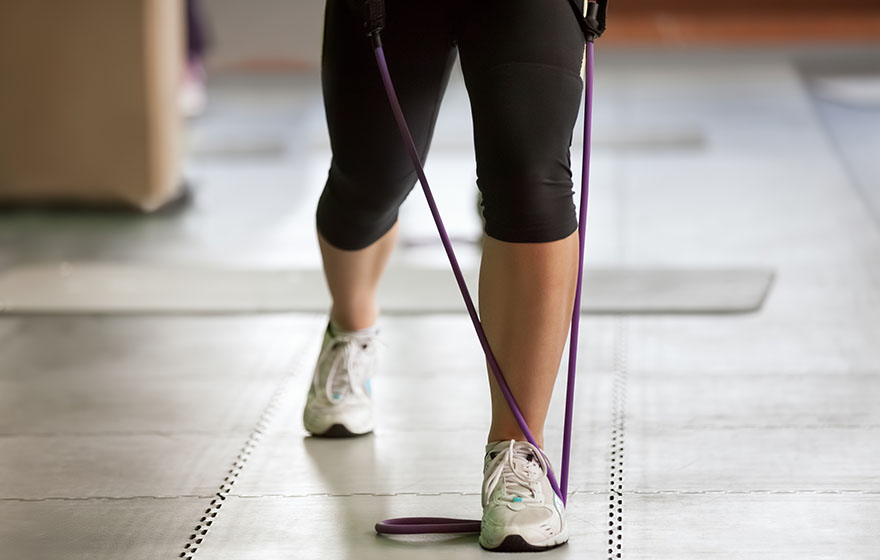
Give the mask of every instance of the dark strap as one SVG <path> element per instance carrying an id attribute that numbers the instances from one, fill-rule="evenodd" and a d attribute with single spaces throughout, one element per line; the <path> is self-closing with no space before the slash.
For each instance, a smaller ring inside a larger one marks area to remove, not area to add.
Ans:
<path id="1" fill-rule="evenodd" d="M 569 0 L 569 3 L 573 10 L 579 25 L 587 42 L 592 42 L 603 34 L 606 28 L 607 0 L 588 1 L 587 6 L 586 16 L 584 16 L 581 5 L 580 7 L 576 0 Z"/>

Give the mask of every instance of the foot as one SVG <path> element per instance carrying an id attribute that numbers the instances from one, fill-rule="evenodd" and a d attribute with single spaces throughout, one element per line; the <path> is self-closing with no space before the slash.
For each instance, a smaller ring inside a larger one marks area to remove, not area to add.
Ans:
<path id="1" fill-rule="evenodd" d="M 537 448 L 525 441 L 506 440 L 489 443 L 486 447 L 482 496 L 483 512 L 479 542 L 484 549 L 502 552 L 522 552 L 547 550 L 568 542 L 568 534 L 563 504 L 552 488 L 547 476 L 548 466 L 545 458 Z"/>
<path id="2" fill-rule="evenodd" d="M 371 377 L 378 363 L 377 342 L 375 334 L 335 334 L 328 323 L 303 414 L 304 428 L 313 435 L 327 437 L 350 437 L 366 434 L 373 430 L 373 409 L 371 391 Z"/>

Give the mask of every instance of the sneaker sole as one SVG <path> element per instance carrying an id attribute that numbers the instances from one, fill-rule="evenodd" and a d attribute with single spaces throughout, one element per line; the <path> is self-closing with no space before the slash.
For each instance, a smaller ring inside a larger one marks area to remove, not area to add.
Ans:
<path id="1" fill-rule="evenodd" d="M 373 432 L 371 430 L 360 433 L 351 432 L 345 425 L 336 423 L 332 425 L 329 429 L 322 433 L 312 433 L 312 436 L 326 438 L 350 438 L 363 436 Z"/>
<path id="2" fill-rule="evenodd" d="M 567 543 L 567 539 L 562 542 L 554 544 L 542 546 L 538 546 L 530 544 L 522 537 L 518 535 L 509 535 L 496 547 L 490 548 L 484 545 L 480 539 L 480 546 L 485 550 L 493 552 L 537 552 L 546 551 L 563 545 Z"/>

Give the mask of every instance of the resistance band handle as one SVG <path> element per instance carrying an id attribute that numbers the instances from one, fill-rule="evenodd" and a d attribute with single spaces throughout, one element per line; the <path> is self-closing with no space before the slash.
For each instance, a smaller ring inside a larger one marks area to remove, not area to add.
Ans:
<path id="1" fill-rule="evenodd" d="M 568 0 L 575 14 L 578 23 L 584 35 L 586 41 L 591 43 L 602 35 L 606 29 L 607 6 L 608 0 L 591 0 L 587 2 L 586 11 L 585 16 L 575 0 Z"/>
<path id="2" fill-rule="evenodd" d="M 385 25 L 386 12 L 384 0 L 362 0 L 361 5 L 361 14 L 363 18 L 363 26 L 366 36 L 371 39 L 374 48 L 381 45 L 381 32 Z"/>

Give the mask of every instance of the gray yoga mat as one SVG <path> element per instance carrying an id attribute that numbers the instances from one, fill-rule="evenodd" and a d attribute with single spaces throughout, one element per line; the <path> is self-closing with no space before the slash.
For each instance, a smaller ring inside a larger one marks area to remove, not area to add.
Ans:
<path id="1" fill-rule="evenodd" d="M 14 268 L 0 275 L 0 314 L 169 314 L 297 312 L 326 312 L 330 301 L 320 269 L 295 270 L 194 267 L 108 263 L 66 264 L 59 265 L 31 265 Z M 761 307 L 773 278 L 772 271 L 754 269 L 587 269 L 584 276 L 582 313 L 731 313 L 755 311 Z M 384 314 L 464 313 L 465 309 L 451 271 L 444 269 L 392 268 L 387 270 L 380 286 L 379 302 Z M 466 271 L 468 286 L 476 301 L 477 271 Z"/>

